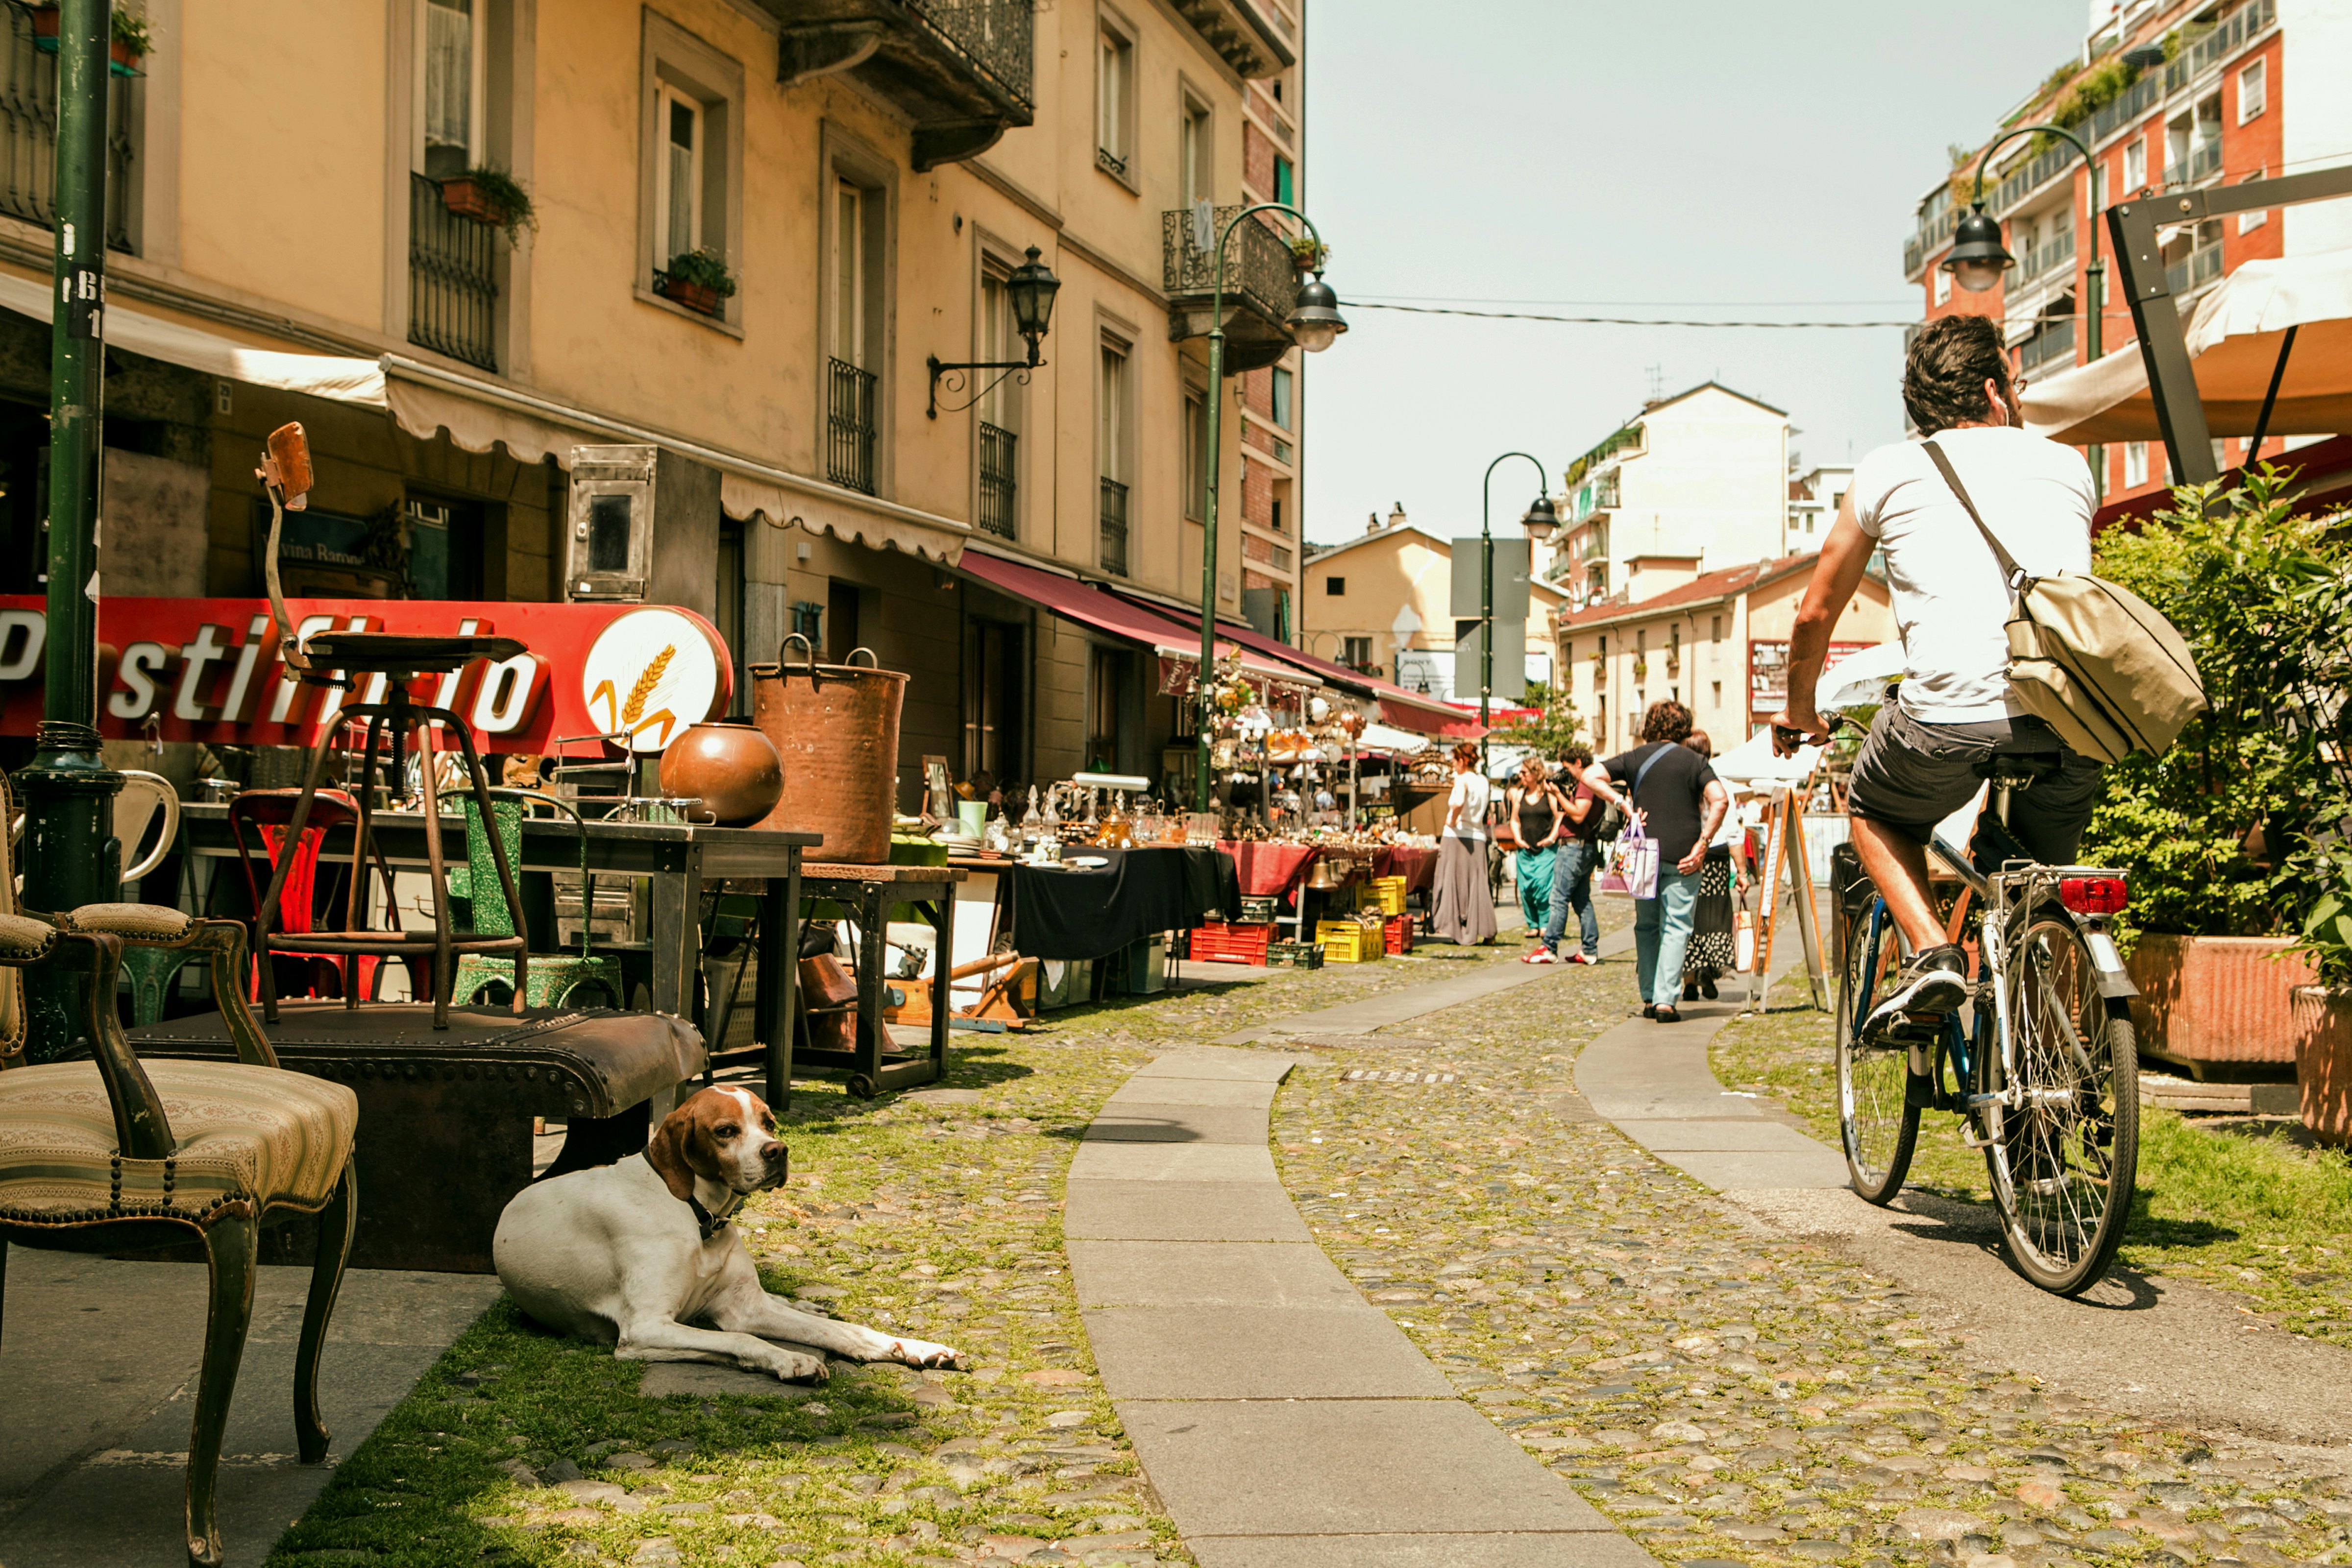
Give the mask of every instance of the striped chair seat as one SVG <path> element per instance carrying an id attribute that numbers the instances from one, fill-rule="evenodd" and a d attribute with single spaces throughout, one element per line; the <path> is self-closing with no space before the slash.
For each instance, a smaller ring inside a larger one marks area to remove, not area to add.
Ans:
<path id="1" fill-rule="evenodd" d="M 0 1073 L 0 1219 L 26 1224 L 68 1226 L 140 1215 L 205 1223 L 227 1205 L 278 1205 L 312 1211 L 325 1204 L 350 1156 L 358 1116 L 357 1098 L 350 1088 L 320 1078 L 234 1062 L 159 1061 L 142 1064 L 164 1105 L 178 1151 L 163 1160 L 119 1157 L 113 1110 L 95 1063 L 83 1061 L 29 1066 Z"/>

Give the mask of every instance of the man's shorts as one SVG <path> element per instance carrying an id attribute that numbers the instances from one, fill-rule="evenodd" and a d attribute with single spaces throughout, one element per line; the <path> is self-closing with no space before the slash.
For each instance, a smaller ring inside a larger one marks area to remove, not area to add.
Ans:
<path id="1" fill-rule="evenodd" d="M 1855 761 L 1848 788 L 1850 814 L 1885 824 L 1925 845 L 1938 823 L 1967 803 L 1985 781 L 1976 767 L 1993 753 L 2058 755 L 2061 768 L 2011 795 L 2010 831 L 2045 864 L 2071 863 L 2099 797 L 2100 765 L 2068 749 L 2045 722 L 2031 716 L 1958 724 L 1924 724 L 1905 713 L 1897 700 L 1888 700 L 1878 711 Z"/>

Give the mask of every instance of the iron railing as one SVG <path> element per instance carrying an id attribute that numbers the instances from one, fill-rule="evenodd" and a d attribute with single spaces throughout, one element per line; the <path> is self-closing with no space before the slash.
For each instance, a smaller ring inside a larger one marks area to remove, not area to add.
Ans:
<path id="1" fill-rule="evenodd" d="M 493 226 L 451 214 L 443 204 L 439 183 L 425 175 L 412 172 L 409 252 L 409 340 L 416 345 L 487 370 L 498 369 L 494 340 L 495 300 Z"/>
<path id="2" fill-rule="evenodd" d="M 839 359 L 829 359 L 827 475 L 833 483 L 871 495 L 876 491 L 875 459 L 877 434 L 877 415 L 878 376 Z"/>
<path id="3" fill-rule="evenodd" d="M 2080 164 L 2081 156 L 2070 143 L 2060 141 L 2043 152 L 2033 157 L 1990 189 L 1988 195 L 1988 211 L 1998 216 L 2007 214 L 2048 183 Z"/>
<path id="4" fill-rule="evenodd" d="M 2179 55 L 2165 68 L 2164 81 L 2167 95 L 2182 90 L 2205 70 L 2232 54 L 2275 19 L 2275 0 L 2254 0 L 2216 25 L 2212 30 L 2186 43 Z"/>
<path id="5" fill-rule="evenodd" d="M 2217 135 L 2214 139 L 2196 141 L 2192 144 L 2184 172 L 2170 183 L 2176 185 L 2191 184 L 2219 174 L 2222 166 L 2222 146 Z"/>
<path id="6" fill-rule="evenodd" d="M 25 6 L 6 5 L 5 78 L 0 78 L 0 214 L 44 227 L 54 227 L 57 113 L 57 57 L 35 48 L 30 12 Z M 117 78 L 110 90 L 106 142 L 106 245 L 110 250 L 132 251 L 130 218 L 133 191 L 132 170 L 136 157 L 131 133 L 134 94 L 142 89 L 135 78 Z"/>
<path id="7" fill-rule="evenodd" d="M 2036 279 L 2074 259 L 2076 249 L 2075 236 L 2071 226 L 2059 231 L 2042 246 L 2029 248 L 2020 256 L 2019 279 L 2020 283 Z"/>
<path id="8" fill-rule="evenodd" d="M 1009 96 L 1034 109 L 1034 0 L 902 0 L 908 10 L 941 41 Z"/>
<path id="9" fill-rule="evenodd" d="M 1129 517 L 1128 510 L 1129 486 L 1121 482 L 1105 476 L 1100 481 L 1099 542 L 1098 569 L 1114 575 L 1124 576 L 1128 573 Z"/>
<path id="10" fill-rule="evenodd" d="M 979 525 L 983 530 L 1010 539 L 1017 537 L 1016 507 L 1017 488 L 1016 471 L 1017 434 L 983 421 L 979 427 Z"/>
<path id="11" fill-rule="evenodd" d="M 2071 365 L 2074 357 L 2075 322 L 2071 317 L 2051 322 L 2023 342 L 2019 349 L 2019 367 L 2021 371 L 2032 371 L 2054 360 Z"/>
<path id="12" fill-rule="evenodd" d="M 1228 299 L 1246 302 L 1274 323 L 1286 322 L 1296 302 L 1297 273 L 1290 247 L 1264 214 L 1238 225 L 1226 248 L 1224 285 Z M 1170 296 L 1210 295 L 1213 285 L 1213 246 L 1242 207 L 1234 205 L 1213 209 L 1209 250 L 1195 247 L 1192 211 L 1185 209 L 1163 212 L 1163 287 Z"/>
<path id="13" fill-rule="evenodd" d="M 2221 273 L 2222 246 L 2217 240 L 2196 248 L 2189 256 L 2167 267 L 2168 286 L 2174 296 L 2181 296 L 2214 279 Z"/>

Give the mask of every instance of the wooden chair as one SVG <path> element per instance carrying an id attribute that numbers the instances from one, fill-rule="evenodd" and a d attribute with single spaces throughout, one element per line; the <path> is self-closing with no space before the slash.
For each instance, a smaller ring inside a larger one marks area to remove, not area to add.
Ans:
<path id="1" fill-rule="evenodd" d="M 239 922 L 195 920 L 177 910 L 150 904 L 95 904 L 41 920 L 17 913 L 5 836 L 0 836 L 0 1291 L 5 1291 L 5 1244 L 103 1254 L 203 1242 L 210 1274 L 207 1327 L 190 1439 L 185 1535 L 190 1563 L 214 1568 L 224 1559 L 214 1502 L 220 1448 L 249 1322 L 261 1228 L 299 1215 L 319 1217 L 319 1239 L 298 1351 L 293 1399 L 299 1454 L 303 1463 L 320 1463 L 330 1445 L 317 1400 L 320 1359 L 354 1230 L 357 1098 L 347 1086 L 282 1070 L 246 1001 L 247 947 Z M 114 995 L 125 944 L 210 958 L 213 991 L 236 1050 L 236 1061 L 142 1063 L 120 1029 Z M 23 969 L 52 964 L 81 973 L 89 1059 L 26 1065 Z"/>

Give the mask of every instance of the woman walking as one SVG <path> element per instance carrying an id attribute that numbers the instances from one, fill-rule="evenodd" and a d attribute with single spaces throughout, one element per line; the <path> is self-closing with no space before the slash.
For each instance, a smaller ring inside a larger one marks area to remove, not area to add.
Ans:
<path id="1" fill-rule="evenodd" d="M 1682 1000 L 1716 999 L 1717 977 L 1736 968 L 1735 925 L 1735 872 L 1732 844 L 1742 830 L 1736 813 L 1726 811 L 1724 823 L 1708 845 L 1701 869 L 1683 977 Z M 1682 743 L 1704 758 L 1712 759 L 1712 739 L 1703 731 L 1695 731 Z"/>
<path id="2" fill-rule="evenodd" d="M 1454 778 L 1440 847 L 1432 921 L 1433 934 L 1461 946 L 1485 945 L 1498 932 L 1487 870 L 1489 782 L 1476 771 L 1478 748 L 1467 743 L 1457 743 L 1452 753 Z"/>
<path id="3" fill-rule="evenodd" d="M 1507 791 L 1507 803 L 1518 846 L 1514 869 L 1516 887 L 1523 915 L 1524 939 L 1540 941 L 1549 911 L 1556 846 L 1565 828 L 1565 802 L 1540 757 L 1531 756 L 1522 762 L 1517 783 Z"/>

